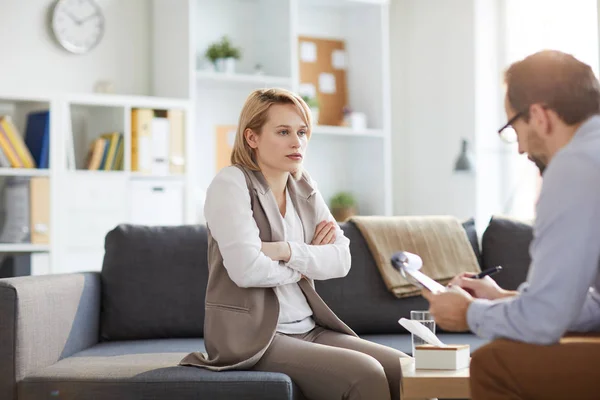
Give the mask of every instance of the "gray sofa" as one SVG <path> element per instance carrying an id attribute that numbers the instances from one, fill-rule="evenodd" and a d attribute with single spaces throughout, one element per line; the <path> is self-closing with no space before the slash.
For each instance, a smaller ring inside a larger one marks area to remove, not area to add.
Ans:
<path id="1" fill-rule="evenodd" d="M 102 272 L 0 279 L 0 399 L 58 399 L 299 399 L 303 396 L 287 375 L 276 373 L 234 371 L 217 373 L 191 367 L 177 367 L 178 361 L 190 351 L 203 350 L 204 299 L 207 275 L 206 246 L 206 231 L 203 226 L 149 227 L 121 225 L 106 236 L 106 251 Z M 353 224 L 346 223 L 341 226 L 351 241 L 352 269 L 346 278 L 316 282 L 317 290 L 335 312 L 364 338 L 410 352 L 410 337 L 396 321 L 401 317 L 408 317 L 410 310 L 427 309 L 427 303 L 420 297 L 397 299 L 387 291 L 362 236 Z M 503 287 L 513 289 L 525 279 L 529 262 L 528 247 L 531 236 L 531 226 L 502 218 L 493 218 L 484 233 L 480 252 L 472 220 L 464 224 L 482 268 L 502 264 L 505 270 L 496 278 Z M 440 333 L 442 340 L 451 343 L 470 343 L 473 351 L 486 342 L 470 334 Z"/>

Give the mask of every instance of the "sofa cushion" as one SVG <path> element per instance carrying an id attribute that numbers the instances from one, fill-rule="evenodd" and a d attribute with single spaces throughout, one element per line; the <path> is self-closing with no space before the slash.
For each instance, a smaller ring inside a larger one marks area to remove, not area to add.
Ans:
<path id="1" fill-rule="evenodd" d="M 157 340 L 122 342 L 105 342 L 66 358 L 51 366 L 35 372 L 18 384 L 19 400 L 45 399 L 51 397 L 63 400 L 86 399 L 234 399 L 293 399 L 299 397 L 299 392 L 287 375 L 279 373 L 237 371 L 215 372 L 193 367 L 177 366 L 178 362 L 189 352 L 204 349 L 203 341 L 199 339 L 167 339 Z"/>
<path id="2" fill-rule="evenodd" d="M 402 333 L 407 331 L 396 322 L 402 317 L 410 318 L 410 310 L 428 310 L 428 302 L 421 296 L 408 297 L 400 299 L 395 297 L 386 287 L 365 240 L 356 226 L 349 221 L 340 225 L 345 234 L 349 238 L 352 263 L 352 267 L 346 277 L 315 282 L 316 290 L 334 312 L 358 334 L 377 334 Z"/>
<path id="3" fill-rule="evenodd" d="M 468 239 L 475 254 L 477 260 L 479 264 L 480 268 L 482 268 L 482 256 L 479 244 L 479 238 L 476 229 L 476 224 L 474 219 L 470 218 L 462 223 L 462 225 L 467 235 Z"/>
<path id="4" fill-rule="evenodd" d="M 105 254 L 101 274 L 102 284 L 101 339 L 108 340 L 196 337 L 203 337 L 204 303 L 208 271 L 207 266 L 207 232 L 205 226 L 154 227 L 127 225 L 119 225 L 107 234 L 105 241 Z"/>
<path id="5" fill-rule="evenodd" d="M 510 290 L 516 290 L 520 284 L 526 280 L 531 260 L 529 252 L 529 247 L 533 237 L 533 229 L 531 224 L 527 222 L 505 217 L 497 216 L 493 216 L 490 221 L 482 237 L 482 252 L 483 268 L 490 268 L 496 266 L 502 266 L 504 270 L 492 278 L 503 288 Z"/>

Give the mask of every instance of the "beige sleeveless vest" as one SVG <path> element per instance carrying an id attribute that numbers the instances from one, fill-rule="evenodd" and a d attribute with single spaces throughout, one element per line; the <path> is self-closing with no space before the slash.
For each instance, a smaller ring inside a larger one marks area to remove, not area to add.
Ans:
<path id="1" fill-rule="evenodd" d="M 205 305 L 204 334 L 206 353 L 196 352 L 190 353 L 181 361 L 180 365 L 201 367 L 213 370 L 250 369 L 262 356 L 269 346 L 275 334 L 279 313 L 279 303 L 273 288 L 240 288 L 230 278 L 223 264 L 223 259 L 217 243 L 212 237 L 208 226 L 208 245 L 209 273 Z M 253 215 L 259 229 L 261 240 L 265 242 L 283 241 L 284 230 L 277 203 L 262 173 L 237 166 L 244 172 L 250 195 Z M 308 244 L 312 239 L 317 224 L 314 204 L 315 192 L 304 175 L 298 182 L 290 177 L 287 186 L 290 196 L 304 227 L 304 241 Z M 298 283 L 312 309 L 315 322 L 319 325 L 332 330 L 356 336 L 354 332 L 336 316 L 315 291 L 313 282 L 303 278 Z"/>

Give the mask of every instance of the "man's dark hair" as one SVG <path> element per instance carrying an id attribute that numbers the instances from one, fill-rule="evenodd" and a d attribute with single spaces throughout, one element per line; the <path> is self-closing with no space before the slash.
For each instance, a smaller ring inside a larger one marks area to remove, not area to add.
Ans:
<path id="1" fill-rule="evenodd" d="M 517 112 L 522 112 L 525 120 L 529 118 L 528 108 L 533 104 L 541 104 L 550 109 L 554 110 L 567 125 L 573 125 L 584 121 L 593 115 L 600 113 L 600 85 L 590 66 L 578 60 L 570 54 L 552 50 L 543 50 L 511 65 L 505 73 L 505 82 L 507 86 L 507 95 L 509 104 Z"/>

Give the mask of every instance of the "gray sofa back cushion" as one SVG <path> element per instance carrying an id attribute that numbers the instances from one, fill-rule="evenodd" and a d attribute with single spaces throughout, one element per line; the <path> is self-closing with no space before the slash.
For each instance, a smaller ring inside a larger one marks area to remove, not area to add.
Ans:
<path id="1" fill-rule="evenodd" d="M 483 268 L 488 268 L 500 265 L 503 267 L 503 271 L 492 278 L 503 288 L 510 290 L 515 290 L 526 279 L 531 259 L 529 252 L 529 247 L 533 237 L 533 232 L 532 225 L 526 222 L 504 217 L 497 216 L 493 216 L 490 221 L 482 237 L 482 252 Z"/>
<path id="2" fill-rule="evenodd" d="M 102 283 L 101 334 L 102 340 L 116 340 L 162 338 L 203 337 L 204 304 L 208 271 L 207 264 L 207 232 L 205 226 L 152 227 L 128 225 L 120 225 L 107 234 L 105 241 L 105 255 L 101 275 Z"/>
<path id="3" fill-rule="evenodd" d="M 204 226 L 156 227 L 120 225 L 106 235 L 105 254 L 102 273 L 101 339 L 109 340 L 202 337 L 203 333 L 205 295 L 208 276 L 207 257 L 207 232 Z M 351 223 L 343 223 L 342 227 L 351 244 L 352 268 L 345 278 L 316 282 L 316 289 L 330 307 L 353 329 L 360 334 L 405 332 L 397 322 L 400 317 L 410 317 L 410 310 L 427 310 L 428 304 L 421 296 L 399 299 L 387 290 L 365 240 L 355 225 Z M 478 257 L 477 236 L 472 221 L 467 221 L 463 225 Z"/>

